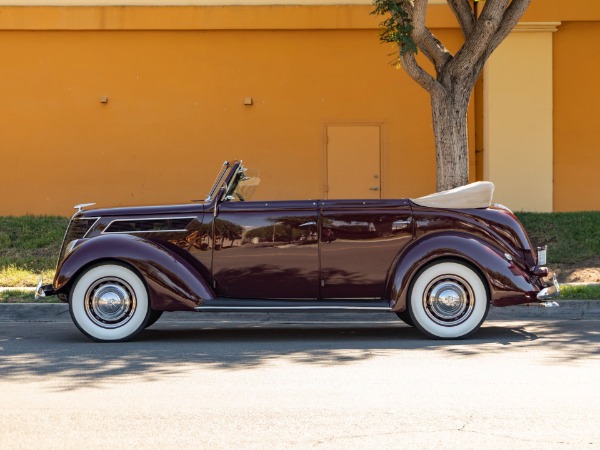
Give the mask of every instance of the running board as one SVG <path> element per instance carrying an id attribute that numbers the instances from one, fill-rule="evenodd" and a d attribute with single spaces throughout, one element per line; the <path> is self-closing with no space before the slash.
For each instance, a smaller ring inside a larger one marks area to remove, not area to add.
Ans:
<path id="1" fill-rule="evenodd" d="M 359 311 L 377 311 L 390 312 L 392 311 L 387 301 L 379 299 L 359 300 L 283 300 L 216 298 L 205 302 L 205 303 L 195 308 L 196 311 L 203 312 L 238 312 L 242 311 L 247 312 L 261 312 L 278 311 L 295 312 L 318 311 L 338 312 Z"/>

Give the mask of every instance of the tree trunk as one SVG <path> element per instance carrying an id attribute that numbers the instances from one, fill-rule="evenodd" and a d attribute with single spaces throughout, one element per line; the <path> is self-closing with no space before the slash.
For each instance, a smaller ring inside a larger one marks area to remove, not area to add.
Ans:
<path id="1" fill-rule="evenodd" d="M 436 188 L 438 192 L 467 184 L 469 171 L 469 160 L 467 128 L 467 110 L 470 97 L 470 90 L 453 88 L 447 89 L 439 89 L 431 92 L 431 99 L 434 133 L 435 137 L 437 181 Z"/>
<path id="2" fill-rule="evenodd" d="M 436 149 L 437 177 L 437 191 L 445 190 L 460 186 L 468 183 L 469 162 L 467 132 L 467 109 L 471 93 L 487 59 L 521 19 L 531 0 L 487 0 L 479 13 L 477 7 L 477 1 L 463 0 L 447 0 L 450 9 L 457 19 L 466 41 L 454 55 L 440 42 L 426 25 L 426 12 L 428 8 L 428 0 L 374 0 L 376 14 L 390 15 L 381 25 L 384 29 L 381 39 L 385 42 L 396 42 L 399 47 L 399 60 L 408 75 L 430 94 L 431 100 Z M 435 78 L 417 62 L 415 56 L 417 48 L 432 63 L 435 70 Z"/>

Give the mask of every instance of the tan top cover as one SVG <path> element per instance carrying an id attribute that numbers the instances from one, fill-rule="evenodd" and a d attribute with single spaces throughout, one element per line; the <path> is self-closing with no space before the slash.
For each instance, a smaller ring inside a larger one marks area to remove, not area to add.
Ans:
<path id="1" fill-rule="evenodd" d="M 436 193 L 415 199 L 410 199 L 415 203 L 422 206 L 428 207 L 452 209 L 485 208 L 490 206 L 494 189 L 494 183 L 487 181 L 480 181 L 449 190 Z"/>

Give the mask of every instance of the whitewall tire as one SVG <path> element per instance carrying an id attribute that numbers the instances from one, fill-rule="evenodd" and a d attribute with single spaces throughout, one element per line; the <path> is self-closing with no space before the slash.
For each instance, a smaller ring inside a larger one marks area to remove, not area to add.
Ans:
<path id="1" fill-rule="evenodd" d="M 452 261 L 442 261 L 431 264 L 418 273 L 410 289 L 409 306 L 410 316 L 416 327 L 429 336 L 442 339 L 457 339 L 466 337 L 475 332 L 486 318 L 490 306 L 489 296 L 484 282 L 477 272 L 465 264 Z"/>
<path id="2" fill-rule="evenodd" d="M 149 296 L 145 285 L 141 278 L 132 270 L 122 265 L 111 263 L 107 263 L 94 266 L 82 273 L 75 282 L 72 288 L 69 303 L 70 312 L 73 320 L 79 330 L 92 339 L 105 342 L 110 341 L 122 341 L 130 339 L 144 329 L 150 317 Z"/>

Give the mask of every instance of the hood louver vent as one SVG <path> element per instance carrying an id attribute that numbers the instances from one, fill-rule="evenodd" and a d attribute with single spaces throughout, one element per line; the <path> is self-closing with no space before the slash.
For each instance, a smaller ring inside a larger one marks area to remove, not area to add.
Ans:
<path id="1" fill-rule="evenodd" d="M 138 219 L 116 220 L 110 223 L 108 227 L 104 231 L 104 233 L 133 233 L 156 232 L 181 231 L 185 231 L 194 218 L 171 218 L 167 219 Z"/>

